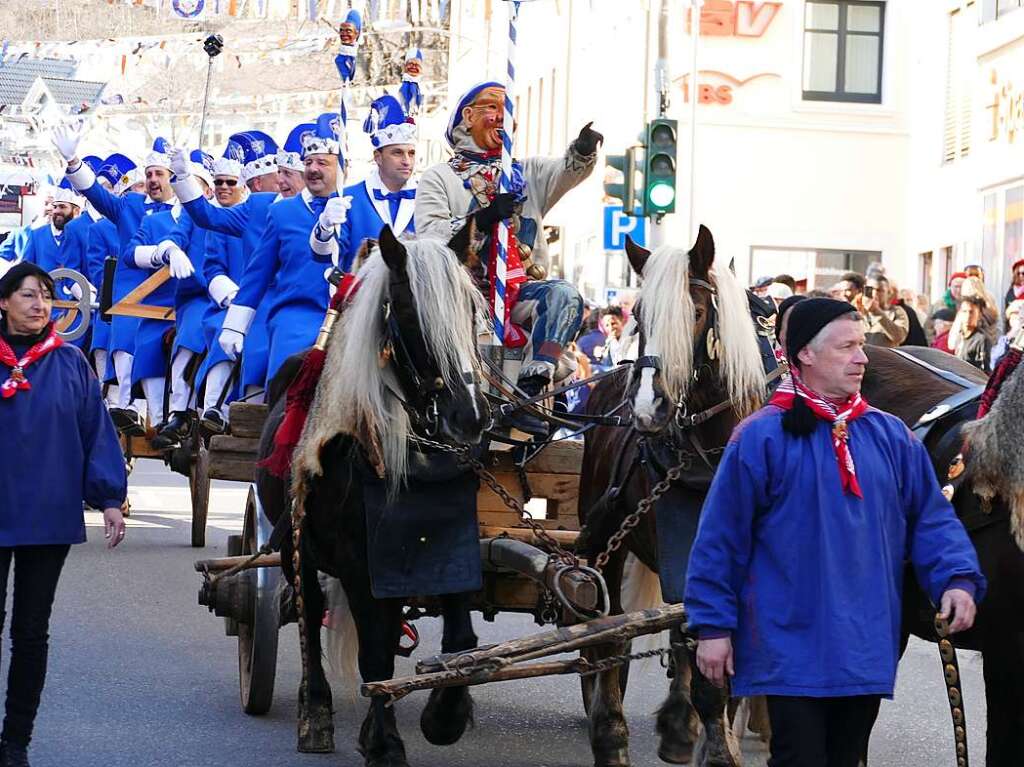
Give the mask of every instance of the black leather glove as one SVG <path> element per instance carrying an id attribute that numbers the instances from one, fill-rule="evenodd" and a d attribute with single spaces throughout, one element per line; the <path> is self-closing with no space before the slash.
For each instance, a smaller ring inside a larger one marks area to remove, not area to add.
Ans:
<path id="1" fill-rule="evenodd" d="M 591 128 L 593 122 L 589 122 L 583 127 L 574 143 L 577 152 L 582 155 L 588 156 L 596 152 L 598 145 L 603 144 L 604 136 Z"/>
<path id="2" fill-rule="evenodd" d="M 515 193 L 507 192 L 496 195 L 487 207 L 481 209 L 473 214 L 478 227 L 486 231 L 495 225 L 498 221 L 508 219 L 515 213 L 520 201 Z"/>

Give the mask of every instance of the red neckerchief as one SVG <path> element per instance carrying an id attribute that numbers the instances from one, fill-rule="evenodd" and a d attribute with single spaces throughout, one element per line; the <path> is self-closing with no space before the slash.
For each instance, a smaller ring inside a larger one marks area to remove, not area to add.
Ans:
<path id="1" fill-rule="evenodd" d="M 45 339 L 30 347 L 22 357 L 18 359 L 9 343 L 0 335 L 0 363 L 12 369 L 9 376 L 0 387 L 0 397 L 6 399 L 13 396 L 20 390 L 30 390 L 31 386 L 24 374 L 26 368 L 48 353 L 61 346 L 63 342 L 51 325 L 49 334 Z"/>
<path id="2" fill-rule="evenodd" d="M 792 408 L 796 397 L 800 396 L 816 416 L 832 425 L 832 441 L 839 469 L 843 491 L 849 491 L 859 498 L 863 497 L 848 444 L 848 424 L 865 413 L 869 405 L 859 392 L 838 406 L 808 388 L 799 378 L 798 374 L 792 368 L 790 374 L 783 380 L 768 403 L 787 411 Z"/>

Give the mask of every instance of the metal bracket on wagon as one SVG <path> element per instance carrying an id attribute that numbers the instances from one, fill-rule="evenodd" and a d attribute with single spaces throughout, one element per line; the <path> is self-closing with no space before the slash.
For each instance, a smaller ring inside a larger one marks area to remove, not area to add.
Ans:
<path id="1" fill-rule="evenodd" d="M 54 297 L 53 308 L 65 310 L 64 314 L 55 322 L 55 329 L 58 335 L 65 341 L 74 341 L 85 335 L 89 328 L 94 306 L 92 302 L 92 288 L 87 278 L 79 272 L 69 268 L 62 267 L 49 272 L 59 290 L 61 281 L 70 281 L 80 288 L 80 297 L 67 300 Z M 79 321 L 73 329 L 69 330 L 77 318 Z"/>

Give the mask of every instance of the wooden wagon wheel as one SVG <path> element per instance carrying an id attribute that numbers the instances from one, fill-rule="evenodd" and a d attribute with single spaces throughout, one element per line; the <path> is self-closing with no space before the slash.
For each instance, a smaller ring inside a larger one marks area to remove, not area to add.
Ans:
<path id="1" fill-rule="evenodd" d="M 238 644 L 240 697 L 243 710 L 249 715 L 261 715 L 268 711 L 272 702 L 276 670 L 280 607 L 278 589 L 282 576 L 281 569 L 261 567 L 238 574 L 250 579 L 250 599 L 251 609 L 246 611 L 251 617 L 251 623 L 238 622 Z M 273 527 L 263 514 L 254 487 L 250 487 L 245 513 L 242 538 L 242 554 L 252 554 L 269 539 Z"/>
<path id="2" fill-rule="evenodd" d="M 197 435 L 193 437 L 195 446 L 189 473 L 189 481 L 191 496 L 192 519 L 191 526 L 191 547 L 204 547 L 206 538 L 206 526 L 208 514 L 210 486 L 209 465 L 210 461 L 208 449 Z"/>

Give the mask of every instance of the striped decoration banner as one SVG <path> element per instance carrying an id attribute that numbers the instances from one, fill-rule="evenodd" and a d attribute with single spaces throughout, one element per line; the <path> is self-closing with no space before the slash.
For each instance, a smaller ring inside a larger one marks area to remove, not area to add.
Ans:
<path id="1" fill-rule="evenodd" d="M 517 44 L 517 26 L 520 1 L 514 0 L 509 3 L 507 70 L 503 124 L 503 139 L 501 159 L 501 175 L 499 183 L 499 194 L 511 191 L 514 132 L 514 107 L 513 96 L 515 88 L 515 64 Z M 506 290 L 508 269 L 509 220 L 501 220 L 498 226 L 498 236 L 495 278 L 494 317 L 496 336 L 503 344 L 506 338 Z"/>

